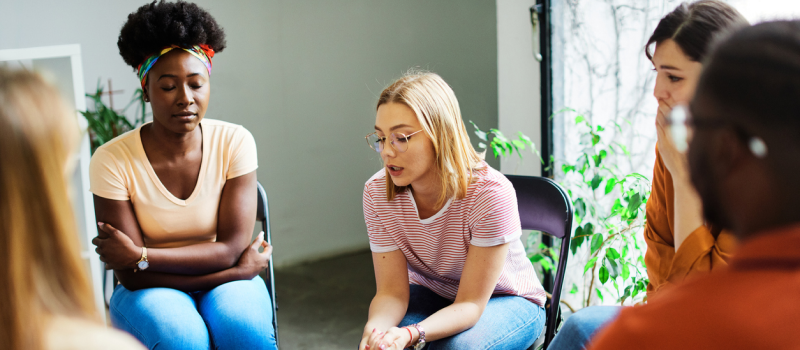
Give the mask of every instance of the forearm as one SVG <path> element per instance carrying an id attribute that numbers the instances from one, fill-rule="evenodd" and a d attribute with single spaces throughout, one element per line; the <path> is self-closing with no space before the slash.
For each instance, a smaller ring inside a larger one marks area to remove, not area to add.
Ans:
<path id="1" fill-rule="evenodd" d="M 673 176 L 674 200 L 674 247 L 676 252 L 690 234 L 704 224 L 702 213 L 702 203 L 699 196 L 687 177 L 683 176 Z"/>
<path id="2" fill-rule="evenodd" d="M 373 299 L 370 305 L 368 320 L 364 329 L 364 334 L 367 335 L 374 329 L 381 331 L 385 331 L 390 328 L 398 325 L 406 313 L 408 305 L 408 297 L 404 298 L 398 296 L 383 294 L 377 294 Z"/>
<path id="3" fill-rule="evenodd" d="M 239 280 L 252 279 L 256 275 L 250 275 L 235 267 L 208 274 L 191 276 L 150 271 L 149 269 L 145 271 L 133 272 L 133 270 L 115 270 L 116 275 L 122 285 L 129 290 L 135 290 L 159 287 L 178 289 L 187 292 L 212 289 L 222 284 L 233 281 Z"/>
<path id="4" fill-rule="evenodd" d="M 419 323 L 425 331 L 426 335 L 426 341 L 433 341 L 454 335 L 464 331 L 474 326 L 479 320 L 484 308 L 476 303 L 470 302 L 455 302 L 449 306 L 445 307 Z"/>
<path id="5" fill-rule="evenodd" d="M 185 275 L 204 275 L 222 271 L 233 267 L 236 263 L 247 245 L 247 240 L 242 244 L 236 245 L 228 243 L 218 242 L 211 242 L 195 244 L 187 246 L 174 248 L 147 248 L 149 267 L 147 272 L 161 272 L 170 274 Z"/>

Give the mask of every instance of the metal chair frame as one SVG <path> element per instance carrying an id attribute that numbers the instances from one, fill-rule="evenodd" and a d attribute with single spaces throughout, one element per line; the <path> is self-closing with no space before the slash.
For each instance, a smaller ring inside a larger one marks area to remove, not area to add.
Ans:
<path id="1" fill-rule="evenodd" d="M 261 222 L 262 231 L 265 233 L 265 240 L 272 246 L 269 215 L 268 200 L 266 192 L 260 182 L 257 182 L 258 198 L 257 216 L 256 219 Z M 271 298 L 273 310 L 273 321 L 272 319 L 275 334 L 276 344 L 279 346 L 277 313 L 278 307 L 275 291 L 274 264 L 272 259 L 270 259 L 268 269 L 267 268 L 268 281 L 266 281 L 266 285 Z"/>
<path id="2" fill-rule="evenodd" d="M 522 229 L 541 231 L 561 240 L 559 256 L 549 309 L 547 315 L 544 345 L 543 349 L 547 348 L 555 335 L 560 318 L 560 302 L 565 271 L 567 263 L 574 211 L 571 200 L 568 194 L 560 185 L 548 178 L 533 176 L 506 175 L 514 187 L 516 192 Z"/>

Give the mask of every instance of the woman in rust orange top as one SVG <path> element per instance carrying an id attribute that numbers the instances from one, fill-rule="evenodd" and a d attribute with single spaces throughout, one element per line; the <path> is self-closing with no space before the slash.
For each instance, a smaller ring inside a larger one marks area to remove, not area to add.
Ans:
<path id="1" fill-rule="evenodd" d="M 647 221 L 644 235 L 648 246 L 645 258 L 650 281 L 647 292 L 648 299 L 653 298 L 659 291 L 692 275 L 724 265 L 735 245 L 735 240 L 731 234 L 707 227 L 703 220 L 700 199 L 690 182 L 685 154 L 678 151 L 666 132 L 667 123 L 666 118 L 676 104 L 688 102 L 693 95 L 703 67 L 701 63 L 714 36 L 724 30 L 747 25 L 747 21 L 738 11 L 719 0 L 702 0 L 690 4 L 682 3 L 677 8 L 661 19 L 645 47 L 645 53 L 652 63 L 657 74 L 654 95 L 659 105 L 656 118 L 658 140 L 651 195 L 646 207 Z M 583 309 L 570 317 L 551 344 L 550 349 L 584 349 L 594 334 L 617 316 L 620 308 L 612 306 L 596 306 Z M 654 43 L 656 49 L 651 54 L 650 47 Z"/>

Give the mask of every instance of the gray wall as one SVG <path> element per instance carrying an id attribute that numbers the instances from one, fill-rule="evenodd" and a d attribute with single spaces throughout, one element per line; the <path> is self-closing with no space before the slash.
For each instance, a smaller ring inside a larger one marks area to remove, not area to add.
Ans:
<path id="1" fill-rule="evenodd" d="M 366 0 L 326 1 L 197 1 L 208 10 L 226 30 L 229 48 L 214 58 L 212 100 L 207 116 L 245 125 L 254 135 L 259 148 L 259 178 L 269 195 L 275 249 L 274 258 L 279 266 L 367 248 L 367 240 L 361 205 L 362 184 L 381 167 L 380 158 L 367 147 L 362 137 L 373 129 L 375 100 L 381 89 L 409 68 L 417 66 L 437 72 L 449 82 L 459 98 L 465 120 L 472 120 L 485 129 L 497 126 L 498 95 L 496 2 L 492 1 L 374 1 Z M 47 1 L 22 1 L 0 0 L 0 49 L 80 43 L 87 91 L 93 91 L 98 78 L 113 78 L 114 88 L 126 91 L 116 97 L 115 106 L 122 106 L 137 86 L 136 77 L 117 54 L 116 39 L 127 14 L 146 2 L 125 0 Z"/>
<path id="2" fill-rule="evenodd" d="M 537 0 L 497 0 L 497 42 L 499 130 L 510 138 L 516 138 L 519 131 L 531 138 L 537 149 L 541 149 L 541 126 L 540 65 L 534 55 L 539 52 L 539 26 L 533 29 L 529 10 Z M 539 176 L 541 172 L 541 160 L 527 149 L 523 153 L 523 160 L 515 155 L 502 160 L 500 166 L 504 174 L 534 175 Z"/>

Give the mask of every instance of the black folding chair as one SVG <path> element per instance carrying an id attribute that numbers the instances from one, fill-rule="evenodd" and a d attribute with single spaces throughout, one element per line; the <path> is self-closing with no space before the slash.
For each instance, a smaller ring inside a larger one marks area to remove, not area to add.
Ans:
<path id="1" fill-rule="evenodd" d="M 257 182 L 258 202 L 256 219 L 261 222 L 262 230 L 265 234 L 265 240 L 272 246 L 269 216 L 268 201 L 266 193 L 260 182 Z M 268 278 L 266 285 L 271 298 L 273 311 L 273 321 L 272 319 L 276 340 L 276 344 L 279 344 L 278 335 L 278 330 L 277 313 L 278 307 L 275 292 L 274 263 L 272 259 L 270 259 L 268 269 L 266 273 Z"/>
<path id="2" fill-rule="evenodd" d="M 561 239 L 561 244 L 555 278 L 551 292 L 552 297 L 547 310 L 547 315 L 544 345 L 543 349 L 547 348 L 554 337 L 561 318 L 559 307 L 565 270 L 567 264 L 573 216 L 573 207 L 569 196 L 563 188 L 551 179 L 542 177 L 528 176 L 506 175 L 515 188 L 522 229 L 540 231 Z M 547 281 L 543 280 L 543 285 L 548 286 Z"/>

